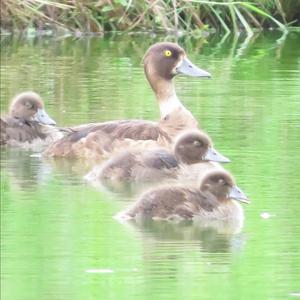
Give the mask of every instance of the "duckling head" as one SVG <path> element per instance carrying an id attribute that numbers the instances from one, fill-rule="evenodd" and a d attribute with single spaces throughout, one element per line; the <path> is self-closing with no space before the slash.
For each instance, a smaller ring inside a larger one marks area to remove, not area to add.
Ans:
<path id="1" fill-rule="evenodd" d="M 200 183 L 200 189 L 204 194 L 209 195 L 213 195 L 217 200 L 222 201 L 227 201 L 233 199 L 246 203 L 250 203 L 246 195 L 239 189 L 235 183 L 234 179 L 230 173 L 224 170 L 211 170 L 206 173 L 203 177 Z"/>
<path id="2" fill-rule="evenodd" d="M 42 124 L 49 125 L 54 125 L 57 123 L 52 119 L 51 119 L 45 110 L 43 102 L 40 96 L 37 93 L 29 91 L 31 92 L 25 92 L 21 93 L 14 97 L 10 106 L 10 114 L 12 117 L 26 121 L 35 121 Z"/>
<path id="3" fill-rule="evenodd" d="M 223 163 L 230 162 L 230 160 L 224 156 L 219 153 L 213 148 L 211 140 L 208 135 L 203 132 L 197 130 L 188 131 L 183 133 L 179 135 L 175 143 L 174 150 L 175 155 L 177 159 L 183 163 L 187 164 L 191 164 L 198 163 L 205 161 L 212 161 L 219 162 Z"/>

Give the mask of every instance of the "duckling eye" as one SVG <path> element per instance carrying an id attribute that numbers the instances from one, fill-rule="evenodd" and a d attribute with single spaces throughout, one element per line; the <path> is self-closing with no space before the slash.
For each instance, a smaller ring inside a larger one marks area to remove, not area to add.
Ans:
<path id="1" fill-rule="evenodd" d="M 29 109 L 33 108 L 33 104 L 27 101 L 26 103 L 25 101 L 25 107 Z"/>
<path id="2" fill-rule="evenodd" d="M 220 185 L 226 185 L 226 183 L 223 179 L 219 179 L 218 182 Z"/>
<path id="3" fill-rule="evenodd" d="M 168 57 L 172 56 L 172 52 L 169 50 L 165 50 L 164 53 L 165 56 Z"/>
<path id="4" fill-rule="evenodd" d="M 199 141 L 195 141 L 193 142 L 194 146 L 199 147 L 203 146 L 201 145 L 203 144 Z"/>

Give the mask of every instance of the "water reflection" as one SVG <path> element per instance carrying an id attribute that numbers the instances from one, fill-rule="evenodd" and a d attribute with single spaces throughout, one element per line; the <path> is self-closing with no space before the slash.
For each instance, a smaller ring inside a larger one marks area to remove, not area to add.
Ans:
<path id="1" fill-rule="evenodd" d="M 120 195 L 124 197 L 133 197 L 146 191 L 152 188 L 160 187 L 162 184 L 166 185 L 179 183 L 174 179 L 164 179 L 159 182 L 137 182 L 119 181 L 115 181 L 102 179 L 97 177 L 98 172 L 94 172 L 93 170 L 84 176 L 84 180 L 89 184 L 100 190 L 107 190 L 113 193 Z"/>
<path id="2" fill-rule="evenodd" d="M 52 169 L 50 165 L 46 164 L 35 158 L 31 158 L 32 152 L 21 149 L 15 148 L 17 149 L 1 149 L 1 176 L 8 178 L 13 186 L 21 190 L 34 188 L 38 185 L 42 185 L 48 183 L 52 175 Z"/>
<path id="3" fill-rule="evenodd" d="M 40 154 L 22 149 L 14 148 L 16 149 L 10 149 L 6 148 L 1 150 L 1 177 L 7 180 L 9 179 L 10 183 L 16 188 L 20 190 L 35 189 L 39 186 L 45 186 L 50 183 L 54 179 L 59 179 L 61 185 L 75 185 L 84 183 L 82 177 L 86 169 L 84 169 L 82 163 L 64 160 L 54 161 L 48 161 L 43 159 Z"/>
<path id="4" fill-rule="evenodd" d="M 127 225 L 136 229 L 141 234 L 143 239 L 154 241 L 153 243 L 165 242 L 169 242 L 173 243 L 177 241 L 193 241 L 198 243 L 199 247 L 199 251 L 206 252 L 236 252 L 241 250 L 245 242 L 243 235 L 240 234 L 243 224 L 242 222 L 238 222 L 235 220 L 223 221 L 217 220 L 205 221 L 201 220 L 195 221 L 187 221 L 175 222 L 146 220 L 131 220 L 126 222 Z"/>

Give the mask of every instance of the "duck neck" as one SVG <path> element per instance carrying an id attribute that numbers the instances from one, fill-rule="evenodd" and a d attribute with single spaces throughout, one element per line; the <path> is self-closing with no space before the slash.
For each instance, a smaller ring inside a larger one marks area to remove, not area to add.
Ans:
<path id="1" fill-rule="evenodd" d="M 189 110 L 187 110 L 178 98 L 176 94 L 174 85 L 171 77 L 169 78 L 159 76 L 156 72 L 149 67 L 145 66 L 145 72 L 146 76 L 154 92 L 159 105 L 160 111 L 160 120 L 159 124 L 160 128 L 167 132 L 170 137 L 174 137 L 180 132 L 184 130 L 193 128 L 197 128 L 198 124 L 197 122 Z"/>
<path id="2" fill-rule="evenodd" d="M 160 113 L 161 119 L 172 113 L 177 110 L 181 108 L 181 109 L 186 110 L 186 109 L 179 99 L 177 97 L 175 93 L 174 95 L 164 100 L 160 100 L 159 103 Z"/>
<path id="3" fill-rule="evenodd" d="M 163 118 L 167 115 L 171 113 L 179 108 L 184 108 L 184 107 L 180 100 L 178 99 L 172 79 L 169 79 L 157 78 L 157 80 L 149 80 L 151 86 L 154 92 L 159 105 L 161 118 Z"/>
<path id="4" fill-rule="evenodd" d="M 162 97 L 157 96 L 159 104 L 161 117 L 159 123 L 160 128 L 166 132 L 171 138 L 175 138 L 179 133 L 189 129 L 194 129 L 198 127 L 198 123 L 195 119 L 191 112 L 183 106 L 183 105 L 177 97 L 175 91 L 173 93 L 169 93 L 168 96 Z"/>
<path id="5" fill-rule="evenodd" d="M 173 83 L 171 81 L 166 83 L 162 86 L 156 91 L 156 97 L 159 104 L 161 118 L 163 118 L 168 115 L 180 108 L 186 109 L 185 108 L 177 96 L 175 90 Z"/>

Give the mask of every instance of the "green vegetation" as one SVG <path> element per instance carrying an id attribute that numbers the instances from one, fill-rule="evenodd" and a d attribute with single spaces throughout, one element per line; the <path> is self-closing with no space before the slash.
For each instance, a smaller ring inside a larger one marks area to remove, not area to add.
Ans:
<path id="1" fill-rule="evenodd" d="M 209 29 L 222 29 L 228 32 L 233 31 L 245 30 L 251 34 L 254 28 L 259 29 L 273 27 L 284 30 L 288 24 L 300 25 L 300 0 L 267 0 L 241 1 L 219 0 L 214 1 L 192 0 L 149 0 L 145 1 L 137 0 L 77 0 L 73 1 L 67 0 L 60 1 L 42 0 L 26 0 L 22 1 L 8 0 L 1 0 L 1 31 L 30 30 L 65 30 L 80 33 L 102 33 L 107 31 L 191 31 Z"/>

